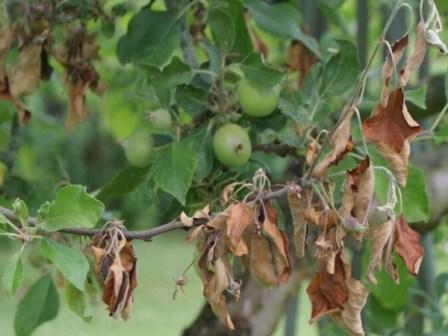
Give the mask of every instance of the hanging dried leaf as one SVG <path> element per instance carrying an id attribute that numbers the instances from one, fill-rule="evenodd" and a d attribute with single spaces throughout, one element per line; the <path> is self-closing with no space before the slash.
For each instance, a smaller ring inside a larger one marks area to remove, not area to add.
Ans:
<path id="1" fill-rule="evenodd" d="M 399 88 L 392 92 L 388 98 L 387 105 L 383 107 L 380 103 L 375 109 L 372 116 L 367 119 L 363 122 L 363 129 L 365 137 L 376 144 L 379 151 L 389 162 L 394 173 L 402 186 L 406 185 L 407 177 L 407 165 L 409 154 L 409 141 L 413 139 L 421 130 L 421 126 L 415 121 L 409 113 L 405 103 L 403 89 Z"/>
<path id="2" fill-rule="evenodd" d="M 30 94 L 39 83 L 41 76 L 41 57 L 42 49 L 48 35 L 48 30 L 45 34 L 35 37 L 32 42 L 26 45 L 20 50 L 9 75 L 9 88 L 10 92 L 13 97 L 18 97 L 22 95 Z"/>
<path id="3" fill-rule="evenodd" d="M 342 262 L 339 256 L 335 260 L 335 269 L 333 274 L 328 273 L 326 266 L 322 263 L 320 270 L 311 281 L 307 289 L 307 293 L 311 301 L 312 309 L 310 323 L 312 323 L 329 314 L 339 312 L 344 306 L 348 298 L 349 293 L 346 284 L 346 276 Z"/>
<path id="4" fill-rule="evenodd" d="M 421 65 L 423 61 L 426 54 L 427 46 L 425 35 L 425 24 L 421 21 L 417 26 L 415 45 L 414 51 L 407 61 L 407 63 L 404 68 L 401 74 L 400 79 L 400 84 L 403 88 L 407 84 L 412 73 L 414 73 Z"/>
<path id="5" fill-rule="evenodd" d="M 97 274 L 99 282 L 103 287 L 103 302 L 107 305 L 110 316 L 117 318 L 120 314 L 124 320 L 128 320 L 133 299 L 133 292 L 137 285 L 137 259 L 131 243 L 126 241 L 122 232 L 121 226 L 121 222 L 113 222 L 109 227 L 97 235 L 93 237 L 90 249 L 95 260 L 95 273 Z"/>
<path id="6" fill-rule="evenodd" d="M 351 118 L 355 110 L 351 109 L 345 113 L 344 118 L 337 127 L 331 135 L 329 143 L 331 147 L 331 151 L 316 165 L 312 173 L 312 177 L 322 177 L 326 174 L 329 167 L 336 164 L 340 161 L 352 150 L 353 146 L 351 139 Z"/>
<path id="7" fill-rule="evenodd" d="M 14 34 L 11 28 L 8 27 L 0 31 L 0 93 L 4 93 L 9 91 L 8 86 L 8 81 L 6 71 L 6 57 L 10 47 L 12 40 Z"/>
<path id="8" fill-rule="evenodd" d="M 265 287 L 278 286 L 279 284 L 287 282 L 291 274 L 291 268 L 289 262 L 285 257 L 284 252 L 280 251 L 276 248 L 275 244 L 271 239 L 260 233 L 258 233 L 255 227 L 250 227 L 245 234 L 246 241 L 249 241 L 249 254 L 243 257 L 243 260 L 254 278 L 261 282 Z M 285 236 L 284 244 L 286 249 L 289 247 Z"/>
<path id="9" fill-rule="evenodd" d="M 390 219 L 377 227 L 371 229 L 370 237 L 371 239 L 371 247 L 370 258 L 368 266 L 368 277 L 371 283 L 377 284 L 377 280 L 374 274 L 377 270 L 381 269 L 384 264 L 392 279 L 398 283 L 399 280 L 396 268 L 392 261 L 392 250 L 395 238 L 395 224 L 393 219 Z"/>
<path id="10" fill-rule="evenodd" d="M 249 33 L 253 48 L 256 52 L 261 53 L 266 60 L 268 57 L 269 51 L 268 47 L 262 40 L 256 30 L 252 27 L 249 28 Z"/>
<path id="11" fill-rule="evenodd" d="M 339 211 L 342 218 L 346 219 L 352 216 L 362 225 L 365 226 L 369 207 L 373 197 L 374 191 L 374 176 L 373 167 L 371 166 L 369 157 L 367 157 L 359 163 L 353 170 L 348 171 L 345 184 L 341 207 Z"/>
<path id="12" fill-rule="evenodd" d="M 423 247 L 420 244 L 420 234 L 412 229 L 407 223 L 402 215 L 396 221 L 396 233 L 397 237 L 394 246 L 395 250 L 401 257 L 410 273 L 414 275 L 418 274 L 423 257 L 425 252 Z"/>
<path id="13" fill-rule="evenodd" d="M 235 281 L 233 279 L 228 260 L 228 252 L 224 244 L 223 233 L 214 231 L 202 239 L 198 246 L 200 256 L 198 264 L 202 281 L 204 286 L 204 295 L 211 306 L 213 311 L 216 315 L 224 324 L 228 329 L 233 330 L 234 326 L 227 308 L 225 292 L 233 293 L 237 299 L 239 296 L 239 292 L 234 290 Z"/>
<path id="14" fill-rule="evenodd" d="M 336 256 L 339 254 L 343 247 L 343 240 L 345 236 L 345 232 L 339 224 L 338 226 L 327 229 L 322 228 L 315 242 L 316 251 L 315 253 L 321 264 L 326 266 L 326 271 L 330 274 L 335 274 L 335 264 Z"/>
<path id="15" fill-rule="evenodd" d="M 237 203 L 231 207 L 229 211 L 229 215 L 227 221 L 226 233 L 230 243 L 229 246 L 230 249 L 235 255 L 240 256 L 244 255 L 248 253 L 248 248 L 245 241 L 242 238 L 244 232 L 248 226 L 254 223 L 254 213 L 253 209 L 244 203 Z"/>
<path id="16" fill-rule="evenodd" d="M 294 239 L 297 257 L 304 257 L 305 255 L 307 232 L 307 221 L 305 216 L 305 212 L 308 206 L 309 201 L 308 197 L 309 193 L 307 189 L 300 195 L 297 193 L 288 193 L 287 197 L 290 210 L 293 222 L 294 232 Z"/>
<path id="17" fill-rule="evenodd" d="M 347 287 L 348 291 L 348 298 L 342 310 L 338 313 L 332 314 L 332 318 L 336 320 L 343 328 L 355 336 L 361 336 L 365 335 L 361 317 L 361 312 L 367 301 L 368 295 L 368 289 L 358 280 L 351 278 L 351 267 L 347 259 L 346 253 L 341 252 L 340 258 L 344 267 Z"/>

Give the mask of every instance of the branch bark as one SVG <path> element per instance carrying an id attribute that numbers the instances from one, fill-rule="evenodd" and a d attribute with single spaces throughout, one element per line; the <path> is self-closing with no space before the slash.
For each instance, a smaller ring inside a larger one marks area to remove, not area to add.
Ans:
<path id="1" fill-rule="evenodd" d="M 136 239 L 148 241 L 153 237 L 172 231 L 182 229 L 186 230 L 189 226 L 185 226 L 182 222 L 175 220 L 149 229 L 134 231 L 129 231 L 123 232 L 128 240 Z M 279 198 L 290 192 L 297 192 L 300 190 L 299 186 L 290 184 L 275 191 L 265 192 L 260 198 L 265 201 Z M 92 236 L 100 232 L 101 228 L 93 228 L 93 229 L 73 227 L 74 228 L 67 228 L 59 230 L 58 232 L 69 234 L 85 236 Z M 4 207 L 0 207 L 0 213 L 4 215 L 8 219 L 14 222 L 18 221 L 17 217 L 12 210 Z M 35 228 L 38 224 L 36 217 L 29 217 L 28 225 Z"/>

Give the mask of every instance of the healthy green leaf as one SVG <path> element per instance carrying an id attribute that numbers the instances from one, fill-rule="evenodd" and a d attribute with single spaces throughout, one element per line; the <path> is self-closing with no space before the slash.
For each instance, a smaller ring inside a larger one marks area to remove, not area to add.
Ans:
<path id="1" fill-rule="evenodd" d="M 320 92 L 322 96 L 333 96 L 340 95 L 344 93 L 353 86 L 356 81 L 360 68 L 357 51 L 355 46 L 351 41 L 339 40 L 339 51 L 336 55 L 332 56 L 326 64 L 323 70 Z"/>
<path id="2" fill-rule="evenodd" d="M 119 61 L 123 64 L 131 62 L 135 63 L 139 62 L 143 62 L 147 64 L 162 65 L 170 58 L 174 51 L 180 44 L 180 21 L 178 17 L 175 13 L 164 11 L 153 11 L 145 6 L 141 11 L 134 16 L 129 23 L 127 33 L 119 39 L 117 46 L 117 54 Z"/>
<path id="3" fill-rule="evenodd" d="M 4 231 L 8 230 L 6 229 L 7 225 L 11 223 L 1 212 L 0 214 L 0 231 Z"/>
<path id="4" fill-rule="evenodd" d="M 317 2 L 320 9 L 327 20 L 339 28 L 342 33 L 346 36 L 350 34 L 339 10 L 340 2 L 338 5 L 338 3 L 326 0 L 318 0 Z"/>
<path id="5" fill-rule="evenodd" d="M 11 257 L 11 258 L 5 266 L 3 271 L 2 278 L 2 286 L 10 295 L 14 296 L 21 285 L 23 281 L 24 274 L 23 269 L 23 265 L 21 257 L 22 257 L 22 250 Z"/>
<path id="6" fill-rule="evenodd" d="M 16 199 L 12 204 L 14 213 L 19 220 L 21 224 L 21 225 L 26 226 L 28 225 L 28 219 L 29 215 L 28 212 L 28 208 L 24 201 L 20 199 Z"/>
<path id="7" fill-rule="evenodd" d="M 180 142 L 174 142 L 170 144 L 158 154 L 153 165 L 152 170 L 156 187 L 159 188 L 172 195 L 183 205 L 185 205 L 187 193 L 191 185 L 193 177 L 196 171 L 198 163 L 197 152 L 188 144 Z"/>
<path id="8" fill-rule="evenodd" d="M 76 227 L 91 228 L 95 226 L 104 210 L 104 205 L 99 201 L 87 193 L 85 187 L 78 185 L 69 185 L 60 189 L 57 193 L 54 201 L 48 206 L 47 215 L 42 224 L 43 228 L 48 231 L 55 231 L 71 227 Z"/>
<path id="9" fill-rule="evenodd" d="M 406 101 L 408 101 L 421 108 L 422 109 L 426 109 L 426 101 L 427 89 L 427 85 L 423 85 L 416 89 L 412 90 L 406 90 L 405 93 L 405 97 Z"/>
<path id="10" fill-rule="evenodd" d="M 148 167 L 129 167 L 124 169 L 119 172 L 109 181 L 102 187 L 96 198 L 102 201 L 104 201 L 108 199 L 125 195 L 133 191 L 138 185 L 144 181 L 149 169 Z"/>
<path id="11" fill-rule="evenodd" d="M 288 39 L 296 39 L 303 43 L 310 51 L 320 58 L 319 48 L 316 40 L 305 34 L 301 30 L 299 26 L 302 20 L 300 14 L 296 8 L 289 4 L 283 3 L 272 5 L 260 0 L 243 0 L 243 4 L 247 7 L 250 13 L 259 27 L 263 30 L 273 35 Z"/>
<path id="12" fill-rule="evenodd" d="M 48 274 L 42 277 L 36 282 L 31 287 L 23 298 L 18 304 L 15 316 L 14 327 L 17 336 L 30 336 L 36 328 L 42 324 L 55 318 L 58 313 L 60 304 L 58 295 L 55 287 L 50 275 Z"/>
<path id="13" fill-rule="evenodd" d="M 85 256 L 80 250 L 61 244 L 55 242 L 46 238 L 42 238 L 40 242 L 40 247 L 42 255 L 52 262 L 55 266 L 70 283 L 80 290 L 84 292 L 85 283 L 89 269 L 89 264 Z"/>
<path id="14" fill-rule="evenodd" d="M 232 18 L 225 9 L 218 7 L 209 10 L 208 20 L 210 28 L 212 32 L 214 40 L 223 52 L 229 52 L 233 47 L 235 40 L 235 24 Z"/>
<path id="15" fill-rule="evenodd" d="M 247 79 L 255 85 L 260 87 L 264 89 L 269 89 L 280 83 L 282 76 L 281 72 L 272 68 L 266 66 L 263 61 L 261 54 L 252 53 L 245 59 L 241 65 L 241 69 Z"/>
<path id="16" fill-rule="evenodd" d="M 240 1 L 241 0 L 226 0 L 227 7 L 227 11 L 229 15 L 233 20 L 235 27 L 235 38 L 231 52 L 243 57 L 253 51 L 252 43 L 247 27 L 245 19 L 244 9 Z"/>
<path id="17" fill-rule="evenodd" d="M 85 313 L 87 305 L 86 302 L 86 295 L 85 293 L 69 283 L 65 284 L 65 290 L 64 292 L 67 303 L 70 309 L 81 318 L 86 322 L 90 321 L 92 317 L 90 316 L 86 316 L 86 313 Z"/>
<path id="18" fill-rule="evenodd" d="M 446 71 L 444 81 L 445 97 L 448 102 L 448 71 Z"/>

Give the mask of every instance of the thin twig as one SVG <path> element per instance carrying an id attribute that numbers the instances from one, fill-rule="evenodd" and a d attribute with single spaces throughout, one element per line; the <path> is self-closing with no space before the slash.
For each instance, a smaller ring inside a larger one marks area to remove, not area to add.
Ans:
<path id="1" fill-rule="evenodd" d="M 188 229 L 188 227 L 181 222 L 176 220 L 168 223 L 164 224 L 148 229 L 136 231 L 125 231 L 124 234 L 127 239 L 136 239 L 148 241 L 153 237 L 172 231 L 182 229 Z M 298 192 L 302 189 L 297 185 L 287 185 L 275 191 L 266 192 L 259 198 L 265 201 L 280 198 L 290 192 Z M 92 236 L 99 233 L 103 229 L 97 228 L 92 228 L 94 229 L 73 227 L 74 228 L 67 228 L 59 230 L 58 232 L 69 234 L 85 236 Z M 0 207 L 0 213 L 4 215 L 9 220 L 14 222 L 18 221 L 17 217 L 12 210 L 4 207 Z M 31 227 L 36 227 L 38 223 L 37 219 L 34 217 L 29 217 L 28 224 Z"/>

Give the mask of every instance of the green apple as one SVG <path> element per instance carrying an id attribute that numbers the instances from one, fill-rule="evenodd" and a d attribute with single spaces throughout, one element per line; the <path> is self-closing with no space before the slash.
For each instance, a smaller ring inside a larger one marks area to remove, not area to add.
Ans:
<path id="1" fill-rule="evenodd" d="M 148 122 L 149 121 L 150 125 L 154 127 L 154 129 L 159 130 L 166 130 L 172 127 L 172 117 L 169 111 L 165 109 L 161 108 L 156 110 L 148 112 L 147 117 Z"/>
<path id="2" fill-rule="evenodd" d="M 244 114 L 253 117 L 266 117 L 274 112 L 278 104 L 280 90 L 278 86 L 268 89 L 260 87 L 244 78 L 239 83 L 237 92 L 238 100 Z"/>
<path id="3" fill-rule="evenodd" d="M 215 155 L 222 164 L 228 167 L 234 167 L 241 166 L 247 163 L 251 155 L 252 151 L 251 143 L 247 132 L 241 127 L 239 125 L 230 123 L 219 128 L 216 132 L 213 138 L 213 147 Z"/>
<path id="4" fill-rule="evenodd" d="M 127 159 L 131 165 L 138 167 L 143 167 L 147 166 L 150 162 L 152 157 L 153 149 L 153 140 L 151 134 L 146 131 L 139 131 L 126 139 L 122 143 Z"/>

